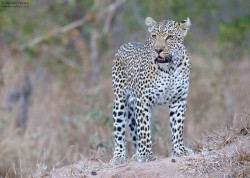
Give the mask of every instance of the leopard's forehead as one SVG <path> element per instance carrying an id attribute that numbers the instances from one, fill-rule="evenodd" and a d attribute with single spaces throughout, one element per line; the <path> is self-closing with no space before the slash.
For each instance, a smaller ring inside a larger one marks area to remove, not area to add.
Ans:
<path id="1" fill-rule="evenodd" d="M 165 21 L 158 22 L 156 26 L 155 26 L 153 31 L 156 33 L 172 33 L 177 30 L 176 26 L 176 22 L 172 20 L 163 20 Z"/>

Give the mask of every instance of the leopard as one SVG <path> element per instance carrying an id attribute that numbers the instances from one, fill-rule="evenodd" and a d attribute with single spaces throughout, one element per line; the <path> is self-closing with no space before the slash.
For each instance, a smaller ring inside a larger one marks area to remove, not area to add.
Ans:
<path id="1" fill-rule="evenodd" d="M 163 20 L 158 22 L 151 17 L 147 17 L 145 20 L 149 36 L 144 43 L 136 42 L 130 42 L 123 45 L 118 49 L 113 60 L 112 73 L 112 83 L 114 94 L 113 117 L 114 143 L 114 154 L 111 160 L 111 165 L 117 165 L 126 162 L 127 157 L 126 152 L 126 125 L 129 125 L 132 143 L 136 151 L 133 157 L 137 162 L 146 162 L 155 160 L 155 156 L 152 150 L 151 119 L 153 106 L 160 105 L 166 105 L 169 109 L 169 113 L 171 136 L 171 153 L 173 157 L 188 156 L 194 154 L 193 150 L 185 146 L 183 140 L 184 124 L 188 92 L 189 88 L 190 62 L 189 54 L 184 44 L 184 39 L 191 26 L 191 22 L 189 17 L 180 22 L 172 20 Z"/>

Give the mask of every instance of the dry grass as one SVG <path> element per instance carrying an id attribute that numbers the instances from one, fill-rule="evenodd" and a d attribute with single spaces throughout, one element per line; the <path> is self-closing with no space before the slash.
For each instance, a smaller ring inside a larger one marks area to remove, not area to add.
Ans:
<path id="1" fill-rule="evenodd" d="M 199 152 L 206 151 L 218 150 L 223 148 L 227 145 L 234 141 L 236 139 L 241 135 L 246 135 L 250 134 L 250 123 L 249 117 L 250 119 L 250 114 L 248 113 L 247 112 L 245 118 L 239 120 L 239 119 L 234 118 L 234 120 L 233 125 L 229 125 L 226 129 L 218 131 L 208 132 L 204 133 L 202 139 L 203 140 L 197 140 L 196 143 L 195 150 Z"/>
<path id="2" fill-rule="evenodd" d="M 100 87 L 86 88 L 85 84 L 78 85 L 79 77 L 73 73 L 67 85 L 57 73 L 52 73 L 48 71 L 39 69 L 31 72 L 33 74 L 31 77 L 36 87 L 33 92 L 29 109 L 29 119 L 25 131 L 15 126 L 15 120 L 17 117 L 19 108 L 18 104 L 14 107 L 12 111 L 9 111 L 6 104 L 6 94 L 14 88 L 19 86 L 26 70 L 31 70 L 23 60 L 16 62 L 15 58 L 11 59 L 9 58 L 5 64 L 4 69 L 4 87 L 1 91 L 0 100 L 0 151 L 0 177 L 27 177 L 32 174 L 34 178 L 45 175 L 54 168 L 60 167 L 64 165 L 76 163 L 85 155 L 91 159 L 98 155 L 102 160 L 110 159 L 112 134 L 110 124 L 112 120 L 108 121 L 105 111 L 110 111 L 109 104 L 111 98 L 112 91 L 103 88 L 106 84 Z M 97 115 L 95 110 L 102 110 Z M 97 151 L 102 149 L 108 151 Z M 96 100 L 102 101 L 97 103 Z"/>
<path id="3" fill-rule="evenodd" d="M 249 112 L 245 119 L 235 120 L 234 125 L 227 128 L 227 129 L 210 133 L 203 134 L 203 139 L 197 143 L 196 149 L 199 153 L 194 156 L 187 159 L 182 165 L 182 171 L 187 172 L 192 175 L 198 175 L 204 177 L 238 177 L 240 178 L 249 177 L 250 173 L 250 117 Z"/>

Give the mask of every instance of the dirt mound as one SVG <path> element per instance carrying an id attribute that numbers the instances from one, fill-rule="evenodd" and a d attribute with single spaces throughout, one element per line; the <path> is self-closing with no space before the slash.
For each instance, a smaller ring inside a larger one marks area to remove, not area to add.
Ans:
<path id="1" fill-rule="evenodd" d="M 142 163 L 131 162 L 123 165 L 112 167 L 107 164 L 104 164 L 103 167 L 98 167 L 87 166 L 90 162 L 86 164 L 86 163 L 81 162 L 77 164 L 64 167 L 54 171 L 52 174 L 52 177 L 75 177 L 79 178 L 83 177 L 107 178 L 140 178 L 153 177 L 158 178 L 163 177 L 161 178 L 170 177 L 182 178 L 189 177 L 182 172 L 180 172 L 181 163 L 186 159 L 185 157 L 175 159 L 175 162 L 171 162 L 171 158 L 161 158 L 157 160 L 152 162 Z"/>
<path id="2" fill-rule="evenodd" d="M 198 141 L 196 148 L 197 153 L 193 156 L 176 158 L 174 162 L 171 158 L 159 158 L 155 161 L 144 163 L 139 163 L 132 161 L 120 166 L 113 167 L 106 163 L 84 160 L 72 165 L 53 170 L 48 177 L 65 178 L 71 177 L 80 178 L 84 177 L 107 178 L 156 178 L 164 178 L 169 177 L 173 178 L 200 177 L 250 177 L 250 135 L 249 118 L 246 124 L 242 122 L 236 126 L 228 128 L 222 131 L 204 134 L 202 141 Z"/>

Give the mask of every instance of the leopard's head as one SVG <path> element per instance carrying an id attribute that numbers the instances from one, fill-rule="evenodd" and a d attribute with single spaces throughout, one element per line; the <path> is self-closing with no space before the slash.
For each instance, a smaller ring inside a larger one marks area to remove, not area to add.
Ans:
<path id="1" fill-rule="evenodd" d="M 184 45 L 184 38 L 186 35 L 188 31 L 191 26 L 191 23 L 189 18 L 186 19 L 181 22 L 180 23 L 172 20 L 165 20 L 158 22 L 157 22 L 153 19 L 151 17 L 147 17 L 145 20 L 145 24 L 146 24 L 150 33 L 150 39 L 153 43 L 153 47 L 156 52 L 158 56 L 156 60 L 160 63 L 167 63 L 171 61 L 179 58 L 185 48 Z"/>

